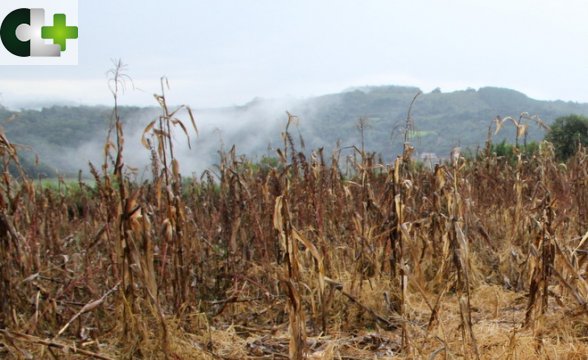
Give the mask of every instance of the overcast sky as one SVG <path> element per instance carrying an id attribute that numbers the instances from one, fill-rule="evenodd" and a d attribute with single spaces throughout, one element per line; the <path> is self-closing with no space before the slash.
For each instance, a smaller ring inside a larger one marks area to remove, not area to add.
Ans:
<path id="1" fill-rule="evenodd" d="M 517 89 L 536 99 L 588 101 L 588 1 L 556 1 L 496 0 L 492 1 L 292 0 L 186 0 L 182 1 L 108 0 L 95 1 L 79 0 L 79 65 L 64 67 L 0 67 L 0 102 L 15 103 L 25 100 L 62 100 L 86 104 L 110 104 L 111 98 L 106 83 L 106 72 L 111 66 L 111 59 L 122 59 L 128 66 L 128 73 L 134 80 L 136 89 L 128 91 L 122 99 L 124 105 L 154 105 L 152 94 L 159 91 L 159 77 L 165 74 L 171 82 L 170 101 L 200 107 L 242 104 L 257 96 L 270 98 L 301 97 L 337 92 L 353 86 L 394 84 L 418 86 L 426 92 L 438 87 L 445 91 L 486 86 L 497 86 Z"/>

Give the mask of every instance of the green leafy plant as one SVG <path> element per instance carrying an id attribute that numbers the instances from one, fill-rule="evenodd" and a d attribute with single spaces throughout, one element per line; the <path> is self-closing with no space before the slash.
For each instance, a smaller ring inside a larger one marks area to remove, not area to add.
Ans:
<path id="1" fill-rule="evenodd" d="M 555 146 L 556 156 L 561 160 L 567 159 L 576 153 L 580 146 L 584 147 L 588 146 L 588 117 L 573 114 L 571 115 L 557 118 L 545 138 Z"/>

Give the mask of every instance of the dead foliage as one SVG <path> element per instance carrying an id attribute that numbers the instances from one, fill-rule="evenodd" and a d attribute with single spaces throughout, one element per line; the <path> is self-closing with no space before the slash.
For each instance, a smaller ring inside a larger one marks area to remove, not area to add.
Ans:
<path id="1" fill-rule="evenodd" d="M 123 77 L 119 69 L 113 73 L 115 104 L 112 131 L 106 143 L 104 163 L 100 170 L 91 165 L 95 186 L 80 183 L 78 193 L 42 189 L 23 174 L 15 177 L 8 170 L 10 162 L 18 164 L 15 147 L 1 135 L 0 155 L 4 164 L 0 189 L 0 355 L 16 358 L 58 358 L 279 359 L 361 359 L 365 358 L 486 359 L 584 358 L 588 351 L 588 285 L 585 278 L 588 261 L 588 153 L 583 149 L 565 165 L 555 162 L 550 144 L 543 144 L 539 155 L 531 158 L 518 157 L 516 165 L 487 153 L 475 162 L 457 155 L 448 163 L 429 169 L 417 165 L 410 156 L 414 148 L 407 142 L 406 151 L 391 164 L 382 163 L 361 144 L 345 164 L 340 164 L 341 148 L 328 159 L 320 148 L 310 154 L 299 151 L 289 129 L 299 120 L 289 113 L 276 167 L 262 168 L 237 154 L 235 147 L 222 155 L 218 167 L 199 178 L 184 178 L 174 153 L 173 128 L 188 136 L 196 131 L 196 122 L 189 107 L 170 109 L 164 94 L 166 79 L 162 79 L 162 95 L 155 95 L 162 114 L 147 126 L 141 140 L 152 156 L 152 180 L 141 185 L 130 181 L 130 170 L 124 163 L 124 130 L 117 113 L 117 91 Z M 515 122 L 518 137 L 525 134 L 527 115 Z M 180 118 L 183 110 L 192 128 Z M 496 121 L 497 131 L 507 119 Z M 348 176 L 340 169 L 349 165 Z"/>

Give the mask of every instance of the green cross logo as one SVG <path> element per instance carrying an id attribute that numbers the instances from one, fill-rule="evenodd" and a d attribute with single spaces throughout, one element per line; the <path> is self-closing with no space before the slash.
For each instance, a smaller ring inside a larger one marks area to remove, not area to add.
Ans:
<path id="1" fill-rule="evenodd" d="M 43 26 L 41 29 L 41 37 L 44 39 L 53 39 L 53 43 L 60 45 L 61 51 L 66 51 L 66 39 L 78 39 L 78 26 L 66 26 L 66 14 L 54 14 L 54 26 Z"/>

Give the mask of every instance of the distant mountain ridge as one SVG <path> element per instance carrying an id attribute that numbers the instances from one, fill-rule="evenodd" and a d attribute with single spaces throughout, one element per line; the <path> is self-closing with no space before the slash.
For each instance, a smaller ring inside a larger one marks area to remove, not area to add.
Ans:
<path id="1" fill-rule="evenodd" d="M 478 145 L 483 145 L 486 139 L 488 127 L 497 115 L 518 117 L 523 111 L 538 116 L 549 125 L 558 117 L 574 113 L 588 116 L 588 104 L 558 101 L 543 101 L 531 99 L 524 94 L 514 90 L 491 87 L 485 87 L 478 90 L 470 89 L 445 93 L 438 89 L 418 96 L 414 104 L 411 115 L 415 126 L 415 137 L 414 142 L 418 151 L 446 153 L 454 146 L 474 148 Z M 359 139 L 355 124 L 360 117 L 367 118 L 369 126 L 365 131 L 366 141 L 375 152 L 391 154 L 400 152 L 402 148 L 402 133 L 411 101 L 420 90 L 414 87 L 383 86 L 381 87 L 368 87 L 342 93 L 329 95 L 310 99 L 302 105 L 298 112 L 320 138 L 327 143 L 332 143 L 338 139 L 348 137 L 350 142 L 357 144 Z M 531 123 L 528 136 L 529 141 L 542 139 L 545 131 Z M 496 136 L 495 141 L 507 140 L 514 142 L 515 129 L 505 128 Z"/>
<path id="2" fill-rule="evenodd" d="M 357 125 L 359 118 L 367 119 L 367 126 L 364 131 L 366 148 L 383 155 L 384 159 L 391 159 L 402 150 L 404 128 L 410 103 L 420 90 L 415 87 L 393 86 L 366 87 L 347 89 L 339 93 L 294 100 L 268 99 L 257 98 L 241 106 L 194 110 L 200 129 L 200 136 L 193 151 L 177 151 L 184 158 L 189 171 L 201 170 L 215 163 L 218 157 L 216 153 L 222 146 L 226 149 L 235 143 L 239 152 L 258 158 L 263 155 L 275 155 L 274 149 L 281 144 L 280 132 L 284 129 L 288 112 L 299 117 L 298 129 L 292 127 L 291 132 L 298 140 L 298 131 L 304 140 L 306 151 L 322 147 L 328 152 L 334 149 L 338 142 L 342 148 L 360 144 L 361 140 Z M 516 90 L 492 87 L 484 87 L 477 90 L 471 89 L 443 93 L 440 89 L 418 95 L 411 113 L 414 122 L 413 143 L 419 152 L 446 154 L 455 146 L 473 149 L 484 144 L 489 126 L 497 115 L 518 117 L 523 111 L 538 116 L 550 125 L 557 117 L 573 114 L 588 115 L 588 103 L 535 100 Z M 9 118 L 12 112 L 0 106 L 0 120 L 9 139 L 13 142 L 30 146 L 45 163 L 60 170 L 71 172 L 79 168 L 87 168 L 88 159 L 96 162 L 101 153 L 112 109 L 104 106 L 53 106 L 37 110 L 23 110 L 16 113 L 16 119 L 8 122 L 2 120 Z M 129 152 L 144 152 L 139 145 L 139 137 L 143 127 L 157 116 L 158 108 L 122 107 L 121 114 L 125 123 L 126 145 Z M 493 140 L 514 142 L 515 129 L 506 126 Z M 531 123 L 527 140 L 541 140 L 545 131 Z M 141 163 L 148 162 L 148 156 L 134 155 L 130 159 Z"/>

